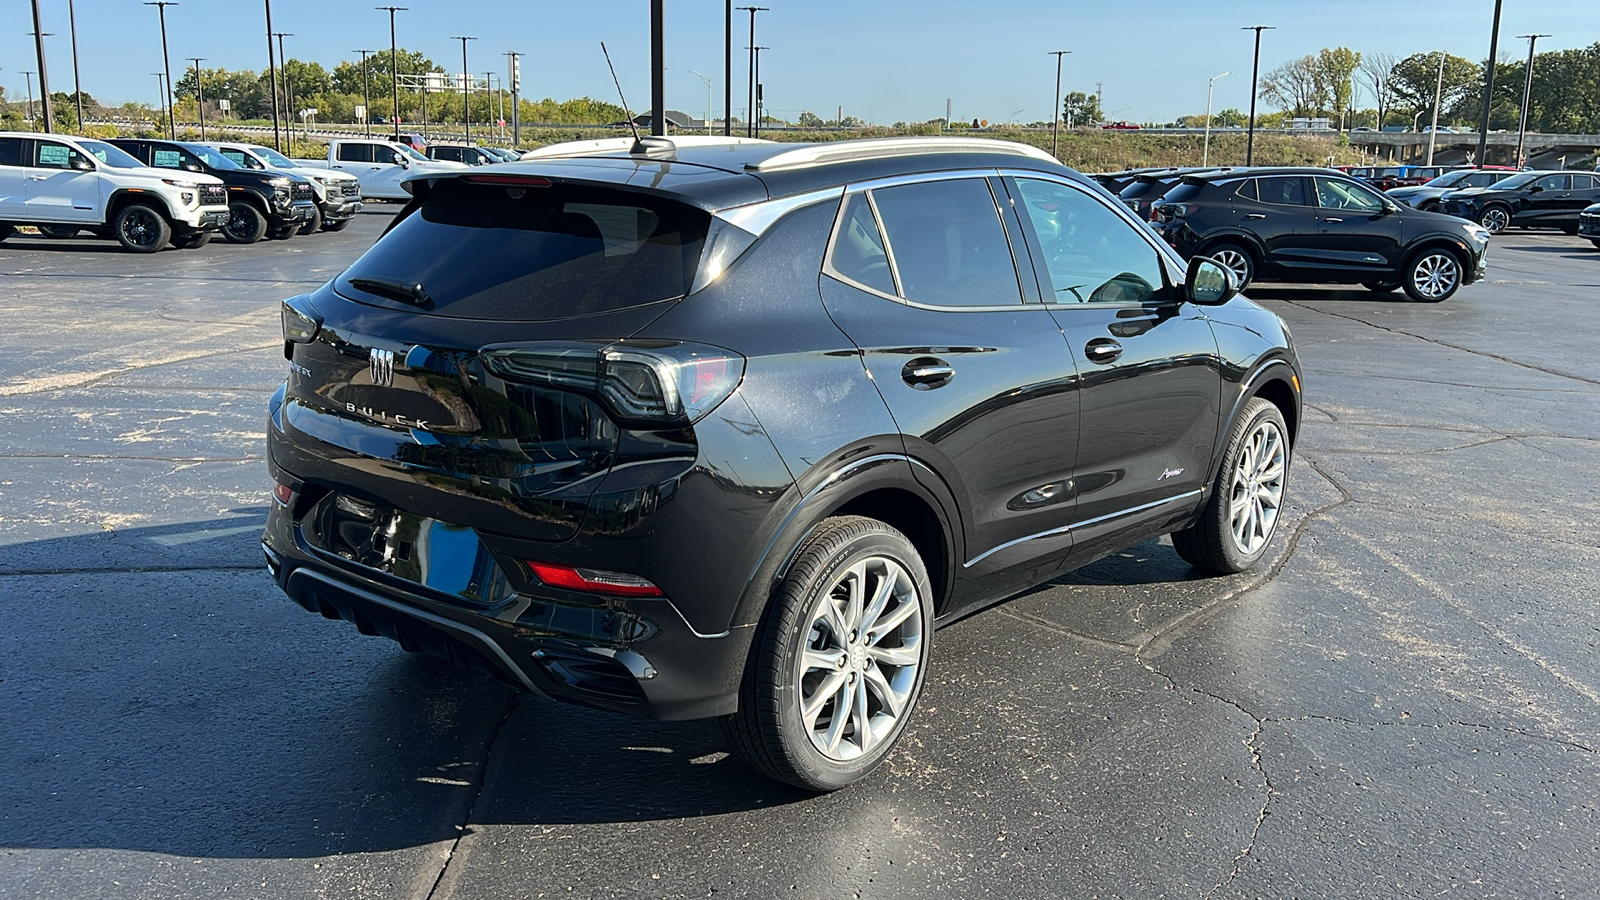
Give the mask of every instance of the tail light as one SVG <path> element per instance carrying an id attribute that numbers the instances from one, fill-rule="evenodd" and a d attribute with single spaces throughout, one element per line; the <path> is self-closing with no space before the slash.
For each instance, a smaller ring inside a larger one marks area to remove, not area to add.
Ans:
<path id="1" fill-rule="evenodd" d="M 662 590 L 649 580 L 631 574 L 566 566 L 528 560 L 528 567 L 543 584 L 568 590 L 617 596 L 652 597 L 664 596 Z"/>
<path id="2" fill-rule="evenodd" d="M 1200 207 L 1196 204 L 1174 203 L 1164 203 L 1154 208 L 1152 214 L 1152 221 L 1165 222 L 1180 218 L 1185 218 L 1189 215 L 1198 212 Z"/>
<path id="3" fill-rule="evenodd" d="M 508 380 L 556 387 L 595 396 L 624 427 L 659 429 L 687 426 L 701 420 L 732 394 L 743 377 L 745 358 L 718 347 L 673 341 L 627 340 L 604 346 L 577 344 L 528 345 L 485 349 L 481 356 L 487 369 Z"/>

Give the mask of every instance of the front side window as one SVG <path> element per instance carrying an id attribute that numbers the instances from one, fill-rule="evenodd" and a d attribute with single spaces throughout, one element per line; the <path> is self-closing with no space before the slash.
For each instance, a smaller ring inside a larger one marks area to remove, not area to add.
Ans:
<path id="1" fill-rule="evenodd" d="M 870 203 L 865 193 L 858 193 L 850 197 L 835 238 L 829 262 L 836 274 L 853 282 L 891 296 L 896 294 L 885 245 Z"/>
<path id="2" fill-rule="evenodd" d="M 1016 182 L 1021 194 L 1024 208 L 1040 244 L 1051 284 L 1046 293 L 1058 303 L 1111 302 L 1142 302 L 1156 298 L 1165 285 L 1162 262 L 1155 248 L 1135 230 L 1135 226 L 1087 194 L 1057 182 L 1020 178 Z"/>
<path id="3" fill-rule="evenodd" d="M 191 171 L 200 171 L 202 167 L 199 160 L 183 149 L 158 145 L 153 147 L 151 152 L 152 166 L 158 168 L 181 169 Z"/>
<path id="4" fill-rule="evenodd" d="M 50 141 L 36 140 L 34 166 L 43 168 L 70 169 L 74 159 L 83 160 L 83 155 L 67 145 Z"/>
<path id="5" fill-rule="evenodd" d="M 343 143 L 339 145 L 337 160 L 349 162 L 374 162 L 373 145 L 357 143 Z"/>
<path id="6" fill-rule="evenodd" d="M 1315 180 L 1319 206 L 1325 209 L 1344 210 L 1370 214 L 1375 214 L 1384 210 L 1384 201 L 1373 191 L 1355 183 L 1318 176 Z"/>
<path id="7" fill-rule="evenodd" d="M 992 192 L 984 179 L 959 178 L 884 188 L 871 192 L 893 256 L 901 295 L 912 302 L 951 307 L 994 306 L 1021 304 L 1021 290 L 1016 268 Z"/>
<path id="8" fill-rule="evenodd" d="M 1298 176 L 1277 176 L 1257 179 L 1260 200 L 1265 203 L 1280 205 L 1306 205 L 1306 199 L 1303 179 Z"/>
<path id="9" fill-rule="evenodd" d="M 238 167 L 252 169 L 262 169 L 263 167 L 258 161 L 242 151 L 234 148 L 225 148 L 219 151 L 224 157 Z"/>

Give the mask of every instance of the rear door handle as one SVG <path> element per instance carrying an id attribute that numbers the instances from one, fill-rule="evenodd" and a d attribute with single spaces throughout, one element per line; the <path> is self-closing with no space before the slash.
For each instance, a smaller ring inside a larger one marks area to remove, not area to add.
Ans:
<path id="1" fill-rule="evenodd" d="M 918 390 L 931 390 L 949 383 L 955 373 L 955 369 L 942 359 L 927 357 L 910 360 L 902 369 L 902 379 L 911 387 Z"/>
<path id="2" fill-rule="evenodd" d="M 1323 220 L 1328 223 L 1343 223 L 1345 220 L 1339 217 L 1327 217 Z"/>
<path id="3" fill-rule="evenodd" d="M 1117 359 L 1123 351 L 1122 346 L 1116 341 L 1110 338 L 1095 338 L 1088 343 L 1085 349 L 1085 355 L 1091 362 L 1100 363 L 1108 363 Z"/>
<path id="4" fill-rule="evenodd" d="M 1266 218 L 1266 214 L 1248 214 L 1243 217 L 1246 220 L 1261 220 Z"/>

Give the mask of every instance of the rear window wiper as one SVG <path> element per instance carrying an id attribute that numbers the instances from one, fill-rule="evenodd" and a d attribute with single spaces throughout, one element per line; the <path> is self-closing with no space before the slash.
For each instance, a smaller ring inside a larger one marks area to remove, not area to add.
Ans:
<path id="1" fill-rule="evenodd" d="M 366 277 L 356 277 L 347 279 L 352 286 L 369 293 L 410 304 L 425 307 L 432 306 L 431 297 L 420 283 L 408 283 L 396 280 Z"/>

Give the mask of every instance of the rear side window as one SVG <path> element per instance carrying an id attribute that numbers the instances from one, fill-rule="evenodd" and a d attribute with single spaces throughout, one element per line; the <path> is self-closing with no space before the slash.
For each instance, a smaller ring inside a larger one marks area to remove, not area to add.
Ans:
<path id="1" fill-rule="evenodd" d="M 0 137 L 0 166 L 22 166 L 22 138 L 6 137 Z"/>
<path id="2" fill-rule="evenodd" d="M 877 222 L 866 194 L 858 193 L 851 197 L 834 241 L 830 262 L 835 273 L 853 282 L 891 296 L 895 295 L 895 288 L 884 243 Z"/>
<path id="3" fill-rule="evenodd" d="M 656 195 L 581 186 L 526 187 L 472 183 L 464 179 L 447 179 L 439 183 L 421 206 L 402 220 L 335 282 L 346 296 L 396 299 L 394 286 L 421 286 L 429 300 L 420 308 L 434 314 L 465 318 L 516 320 L 549 320 L 601 313 L 686 295 L 692 283 L 711 217 L 706 212 Z"/>
<path id="4" fill-rule="evenodd" d="M 1569 176 L 1565 175 L 1553 175 L 1540 178 L 1533 186 L 1546 190 L 1563 190 L 1567 189 Z"/>
<path id="5" fill-rule="evenodd" d="M 1011 305 L 1022 303 L 1019 278 L 991 189 L 985 179 L 963 178 L 878 189 L 872 192 L 894 262 L 902 297 L 915 302 L 950 307 Z"/>
<path id="6" fill-rule="evenodd" d="M 1303 178 L 1296 176 L 1277 176 L 1257 179 L 1260 202 L 1282 205 L 1306 205 L 1306 199 Z"/>
<path id="7" fill-rule="evenodd" d="M 1593 176 L 1585 175 L 1572 175 L 1572 187 L 1576 190 L 1588 190 L 1595 188 L 1595 180 Z"/>
<path id="8" fill-rule="evenodd" d="M 1244 199 L 1255 201 L 1259 201 L 1259 195 L 1257 185 L 1255 179 L 1246 179 L 1240 183 L 1236 195 Z"/>
<path id="9" fill-rule="evenodd" d="M 370 162 L 374 160 L 372 144 L 342 143 L 338 150 L 337 159 L 341 161 Z"/>

